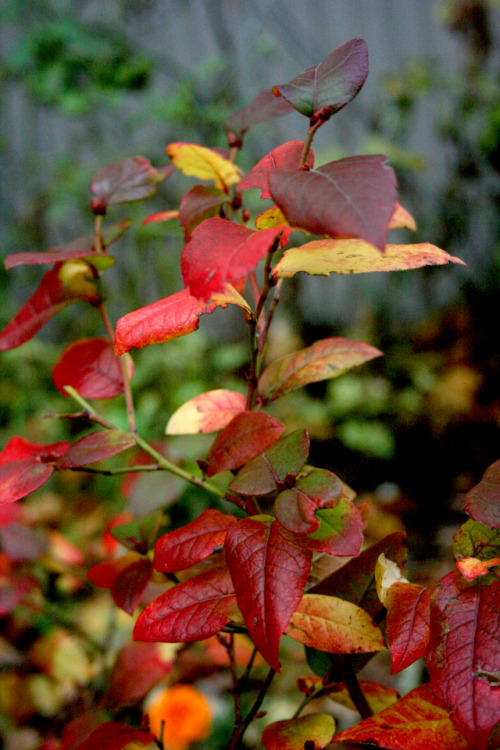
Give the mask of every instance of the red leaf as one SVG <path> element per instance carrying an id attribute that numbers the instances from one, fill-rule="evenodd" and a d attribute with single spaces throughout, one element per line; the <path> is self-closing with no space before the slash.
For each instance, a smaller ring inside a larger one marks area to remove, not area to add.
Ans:
<path id="1" fill-rule="evenodd" d="M 32 458 L 35 460 L 43 462 L 52 461 L 62 456 L 69 447 L 69 443 L 62 441 L 47 445 L 34 443 L 31 443 L 21 436 L 14 436 L 8 442 L 4 448 L 0 453 L 0 465 L 1 465 L 24 459 Z"/>
<path id="2" fill-rule="evenodd" d="M 285 425 L 278 420 L 263 413 L 251 411 L 245 411 L 235 416 L 227 426 L 220 432 L 209 450 L 207 457 L 208 466 L 206 470 L 207 476 L 212 476 L 223 471 L 237 469 L 261 452 L 275 443 L 285 429 Z"/>
<path id="3" fill-rule="evenodd" d="M 300 158 L 304 144 L 299 141 L 290 141 L 276 148 L 260 160 L 243 179 L 238 186 L 238 190 L 240 191 L 252 188 L 261 188 L 261 200 L 272 196 L 269 189 L 269 173 L 276 169 L 298 169 L 300 164 Z M 309 151 L 306 164 L 311 169 L 314 164 L 314 156 L 312 151 Z"/>
<path id="4" fill-rule="evenodd" d="M 216 548 L 223 544 L 227 532 L 237 521 L 236 517 L 213 509 L 207 509 L 198 518 L 179 529 L 169 532 L 158 539 L 155 546 L 154 557 L 154 568 L 161 572 L 175 572 L 187 569 L 198 562 L 210 556 Z"/>
<path id="5" fill-rule="evenodd" d="M 41 486 L 48 480 L 54 469 L 53 463 L 69 449 L 69 444 L 63 441 L 47 445 L 31 443 L 21 437 L 17 436 L 10 440 L 0 454 L 0 503 L 10 503 L 20 499 Z"/>
<path id="6" fill-rule="evenodd" d="M 79 300 L 86 300 L 92 303 L 99 303 L 100 297 L 95 280 L 91 279 L 90 266 L 83 261 L 66 261 L 66 263 L 58 264 L 44 275 L 37 290 L 21 308 L 13 319 L 0 333 L 0 351 L 10 350 L 21 345 L 33 337 L 46 322 L 67 306 Z M 72 271 L 77 263 L 81 265 L 79 282 L 82 281 L 80 294 L 72 284 L 65 283 L 68 270 L 72 275 L 72 281 L 76 280 Z"/>
<path id="7" fill-rule="evenodd" d="M 226 427 L 237 414 L 245 410 L 246 397 L 238 392 L 221 389 L 216 389 L 199 395 L 185 403 L 171 416 L 166 428 L 166 435 L 183 434 L 208 433 L 218 431 Z"/>
<path id="8" fill-rule="evenodd" d="M 158 184 L 169 176 L 176 170 L 171 164 L 159 170 L 155 169 L 147 159 L 141 156 L 135 156 L 121 162 L 105 166 L 94 175 L 90 188 L 94 201 L 99 200 L 103 207 L 111 205 L 144 199 L 155 193 Z"/>
<path id="9" fill-rule="evenodd" d="M 256 96 L 248 105 L 232 114 L 225 123 L 225 127 L 227 131 L 233 132 L 236 137 L 241 137 L 248 130 L 250 126 L 257 124 L 270 118 L 282 116 L 291 113 L 294 108 L 286 100 L 281 97 L 277 98 L 270 90 L 265 90 L 258 93 Z"/>
<path id="10" fill-rule="evenodd" d="M 68 395 L 64 390 L 64 386 L 68 385 L 74 388 L 85 399 L 101 399 L 114 398 L 123 392 L 124 387 L 120 363 L 115 355 L 112 343 L 102 338 L 94 338 L 74 342 L 66 347 L 57 361 L 52 372 L 53 381 L 57 389 L 64 395 Z"/>
<path id="11" fill-rule="evenodd" d="M 237 610 L 235 593 L 229 573 L 226 569 L 217 569 L 190 579 L 171 588 L 146 607 L 137 620 L 133 634 L 134 640 L 160 642 L 190 642 L 207 638 L 216 633 L 234 616 Z"/>
<path id="12" fill-rule="evenodd" d="M 126 725 L 115 722 L 106 722 L 93 731 L 88 735 L 84 741 L 74 746 L 74 750 L 108 750 L 121 750 L 131 743 L 136 743 L 140 746 L 146 746 L 156 741 L 154 735 L 149 732 L 134 729 Z"/>
<path id="13" fill-rule="evenodd" d="M 500 719 L 500 693 L 494 673 L 500 671 L 500 580 L 486 580 L 483 576 L 472 583 L 466 582 L 457 570 L 441 579 L 431 605 L 431 638 L 426 658 L 426 663 L 431 679 L 432 689 L 450 710 L 453 722 L 465 737 L 479 750 L 485 748 L 490 734 Z"/>
<path id="14" fill-rule="evenodd" d="M 97 587 L 109 589 L 116 605 L 131 615 L 139 604 L 145 589 L 153 573 L 152 565 L 149 559 L 134 553 L 130 553 L 114 560 L 98 564 L 90 569 L 87 573 L 88 577 Z"/>
<path id="15" fill-rule="evenodd" d="M 268 523 L 254 517 L 241 520 L 228 531 L 225 542 L 226 561 L 234 584 L 238 604 L 253 642 L 274 670 L 280 672 L 278 656 L 279 641 L 300 601 L 310 572 L 312 556 L 311 551 L 301 548 L 292 541 L 292 537 L 275 521 L 268 517 Z"/>
<path id="16" fill-rule="evenodd" d="M 299 227 L 319 235 L 360 237 L 384 252 L 387 230 L 396 202 L 396 180 L 393 170 L 386 165 L 386 157 L 381 155 L 350 157 L 329 163 L 317 169 L 308 171 L 296 170 L 275 170 L 269 174 L 269 184 L 272 197 L 283 212 L 289 224 L 294 227 Z"/>
<path id="17" fill-rule="evenodd" d="M 185 231 L 185 240 L 188 241 L 193 230 L 204 220 L 208 218 L 217 216 L 223 202 L 227 200 L 227 196 L 225 192 L 213 186 L 209 186 L 197 185 L 184 195 L 180 202 L 179 209 L 179 220 Z"/>
<path id="18" fill-rule="evenodd" d="M 446 710 L 442 707 L 428 686 L 424 685 L 413 690 L 403 698 L 379 713 L 343 731 L 334 738 L 336 742 L 357 743 L 367 744 L 392 750 L 444 750 L 448 748 L 455 750 L 474 750 L 454 726 Z"/>
<path id="19" fill-rule="evenodd" d="M 464 509 L 474 520 L 479 521 L 495 529 L 500 528 L 500 459 L 489 467 L 485 472 L 479 484 L 472 488 L 467 494 L 464 499 Z"/>
<path id="20" fill-rule="evenodd" d="M 221 218 L 208 218 L 194 229 L 189 243 L 185 246 L 181 258 L 181 269 L 184 281 L 193 296 L 208 300 L 214 292 L 222 292 L 226 284 L 240 279 L 252 271 L 271 248 L 276 238 L 282 231 L 281 227 L 255 231 Z"/>
<path id="21" fill-rule="evenodd" d="M 172 670 L 172 662 L 167 662 L 161 658 L 159 647 L 155 644 L 145 643 L 129 643 L 119 652 L 109 678 L 109 685 L 106 697 L 108 704 L 114 708 L 124 706 L 131 703 L 135 703 L 140 700 Z"/>
<path id="22" fill-rule="evenodd" d="M 425 654 L 430 634 L 430 601 L 433 590 L 416 584 L 396 582 L 388 590 L 385 605 L 387 609 L 387 625 L 386 632 L 392 656 L 392 674 L 396 673 L 408 666 Z"/>
<path id="23" fill-rule="evenodd" d="M 353 39 L 338 48 L 321 63 L 307 70 L 286 84 L 273 86 L 273 92 L 284 97 L 293 107 L 306 116 L 311 117 L 313 113 L 324 108 L 329 111 L 325 114 L 324 119 L 340 110 L 354 98 L 362 87 L 368 74 L 368 51 L 366 43 L 361 39 Z"/>
<path id="24" fill-rule="evenodd" d="M 88 435 L 78 441 L 67 450 L 62 458 L 58 461 L 57 466 L 60 469 L 66 469 L 78 467 L 97 462 L 121 452 L 135 445 L 135 441 L 126 433 L 117 429 L 113 430 L 99 431 Z"/>

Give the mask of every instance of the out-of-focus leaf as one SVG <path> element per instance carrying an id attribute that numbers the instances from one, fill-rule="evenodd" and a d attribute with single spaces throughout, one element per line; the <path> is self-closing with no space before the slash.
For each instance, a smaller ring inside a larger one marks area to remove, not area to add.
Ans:
<path id="1" fill-rule="evenodd" d="M 278 398 L 285 393 L 301 387 L 307 384 L 337 377 L 353 367 L 358 366 L 382 354 L 378 349 L 367 344 L 338 337 L 318 341 L 305 349 L 283 356 L 269 365 L 259 379 L 258 390 L 264 403 Z"/>
<path id="2" fill-rule="evenodd" d="M 479 521 L 495 529 L 500 528 L 500 459 L 490 466 L 485 472 L 480 482 L 467 493 L 463 501 L 465 510 L 474 520 Z"/>
<path id="3" fill-rule="evenodd" d="M 309 117 L 319 110 L 327 109 L 324 119 L 340 110 L 354 98 L 362 87 L 368 74 L 368 48 L 363 39 L 353 39 L 333 51 L 323 62 L 305 71 L 287 84 L 273 86 L 273 92 L 285 98 L 296 110 Z"/>
<path id="4" fill-rule="evenodd" d="M 69 448 L 69 443 L 62 441 L 47 445 L 32 443 L 19 436 L 12 437 L 0 453 L 0 504 L 15 502 L 43 485 L 51 475 L 54 469 L 54 465 Z"/>
<path id="5" fill-rule="evenodd" d="M 262 90 L 256 96 L 248 105 L 232 114 L 225 123 L 225 129 L 230 132 L 233 132 L 238 139 L 252 126 L 270 118 L 282 116 L 295 110 L 284 98 L 275 96 L 271 90 Z"/>
<path id="6" fill-rule="evenodd" d="M 71 386 L 85 399 L 102 399 L 113 398 L 123 393 L 124 385 L 120 364 L 114 352 L 113 344 L 109 340 L 101 338 L 93 338 L 74 342 L 66 347 L 58 359 L 51 374 L 56 387 L 63 395 L 68 396 L 63 386 Z"/>
<path id="7" fill-rule="evenodd" d="M 147 606 L 139 616 L 134 629 L 134 640 L 153 642 L 190 642 L 207 638 L 216 633 L 237 614 L 236 596 L 229 572 L 225 569 L 216 569 L 190 579 L 171 588 Z"/>
<path id="8" fill-rule="evenodd" d="M 272 198 L 281 209 L 291 226 L 299 227 L 319 235 L 328 235 L 332 237 L 358 237 L 373 245 L 382 252 L 385 248 L 387 231 L 396 203 L 396 179 L 393 171 L 386 163 L 386 158 L 383 154 L 351 157 L 331 162 L 311 171 L 278 169 L 269 173 L 269 185 Z"/>
<path id="9" fill-rule="evenodd" d="M 94 175 L 91 184 L 90 189 L 93 200 L 99 200 L 104 207 L 111 205 L 140 200 L 148 197 L 154 194 L 158 184 L 174 173 L 174 168 L 170 165 L 161 169 L 154 168 L 148 159 L 136 155 L 121 162 L 105 166 Z"/>
<path id="10" fill-rule="evenodd" d="M 225 552 L 227 565 L 233 581 L 239 607 L 252 640 L 271 667 L 276 671 L 280 671 L 278 655 L 279 641 L 300 601 L 310 571 L 312 551 L 300 548 L 280 525 L 269 516 L 243 518 L 229 530 L 225 539 Z"/>
<path id="11" fill-rule="evenodd" d="M 207 476 L 212 476 L 223 471 L 237 469 L 276 442 L 285 429 L 285 425 L 275 418 L 261 412 L 249 411 L 243 411 L 235 416 L 223 430 L 218 434 L 207 455 Z"/>
<path id="12" fill-rule="evenodd" d="M 334 738 L 336 742 L 357 743 L 373 745 L 391 750 L 443 750 L 448 747 L 457 750 L 474 750 L 454 726 L 446 709 L 441 706 L 428 685 L 424 685 L 413 690 L 403 698 L 381 712 L 343 731 Z"/>
<path id="13" fill-rule="evenodd" d="M 304 464 L 308 455 L 310 442 L 307 432 L 304 428 L 281 438 L 269 448 L 247 463 L 230 483 L 229 489 L 237 493 L 245 495 L 267 495 L 278 488 L 278 483 L 284 482 L 288 474 L 296 476 Z"/>
<path id="14" fill-rule="evenodd" d="M 193 230 L 204 220 L 218 215 L 222 203 L 228 199 L 227 194 L 222 190 L 213 186 L 205 186 L 197 185 L 184 195 L 180 202 L 179 211 L 179 220 L 185 231 L 185 240 L 188 241 Z"/>
<path id="15" fill-rule="evenodd" d="M 411 214 L 397 201 L 394 212 L 389 224 L 388 229 L 403 228 L 412 229 L 410 230 L 416 231 L 417 227 L 415 220 Z"/>
<path id="16" fill-rule="evenodd" d="M 300 165 L 300 159 L 304 144 L 299 141 L 290 141 L 279 146 L 272 151 L 260 160 L 242 180 L 239 184 L 238 189 L 240 191 L 252 188 L 261 188 L 261 199 L 269 198 L 271 195 L 269 188 L 269 173 L 276 169 L 297 169 Z M 312 168 L 314 164 L 314 155 L 311 149 L 308 154 L 306 163 L 309 168 Z"/>
<path id="17" fill-rule="evenodd" d="M 482 560 L 487 560 L 499 554 L 500 552 L 500 529 L 493 529 L 483 523 L 469 519 L 460 529 L 453 538 L 453 554 L 456 560 L 465 557 L 473 557 Z"/>
<path id="18" fill-rule="evenodd" d="M 48 545 L 48 536 L 40 530 L 31 528 L 23 524 L 14 522 L 0 528 L 0 547 L 3 553 L 7 555 L 10 560 L 14 562 L 20 562 L 32 560 L 40 557 L 47 551 Z"/>
<path id="19" fill-rule="evenodd" d="M 473 746 L 483 750 L 486 746 L 489 735 L 500 720 L 500 694 L 494 674 L 500 672 L 500 580 L 481 577 L 472 582 L 467 582 L 458 571 L 452 571 L 439 582 L 431 604 L 431 637 L 426 656 L 426 665 L 430 675 L 432 689 L 448 708 L 455 725 Z"/>
<path id="20" fill-rule="evenodd" d="M 154 515 L 149 515 L 142 518 L 134 519 L 126 522 L 114 525 L 109 528 L 109 532 L 112 538 L 116 540 L 129 549 L 144 554 L 148 551 L 156 535 L 158 528 L 158 518 Z"/>
<path id="21" fill-rule="evenodd" d="M 179 217 L 179 210 L 168 210 L 166 211 L 158 212 L 147 217 L 143 220 L 142 224 L 146 225 L 150 223 L 155 223 L 167 221 L 174 219 Z"/>
<path id="22" fill-rule="evenodd" d="M 310 275 L 349 274 L 391 271 L 409 270 L 428 265 L 442 265 L 450 262 L 464 265 L 462 260 L 429 243 L 409 245 L 386 245 L 384 254 L 380 254 L 372 244 L 358 239 L 320 239 L 286 251 L 283 257 L 272 271 L 276 278 L 290 278 L 300 271 Z"/>
<path id="23" fill-rule="evenodd" d="M 260 231 L 254 231 L 228 220 L 219 218 L 210 218 L 205 220 L 195 228 L 181 255 L 181 269 L 184 281 L 191 294 L 208 301 L 213 293 L 223 291 L 226 283 L 231 283 L 248 275 L 271 248 L 276 239 L 280 234 L 283 228 L 277 227 Z"/>
<path id="24" fill-rule="evenodd" d="M 58 461 L 56 466 L 60 469 L 65 469 L 74 468 L 97 462 L 121 452 L 135 445 L 135 441 L 126 433 L 117 429 L 115 430 L 101 430 L 88 435 L 78 441 L 70 447 Z"/>
<path id="25" fill-rule="evenodd" d="M 305 645 L 324 652 L 340 654 L 369 653 L 380 651 L 386 648 L 383 635 L 370 616 L 364 610 L 348 601 L 332 596 L 326 596 L 315 594 L 304 594 L 299 606 L 291 617 L 289 624 L 285 631 L 287 635 Z"/>
<path id="26" fill-rule="evenodd" d="M 93 731 L 80 743 L 74 746 L 74 750 L 108 750 L 122 750 L 133 742 L 135 747 L 146 747 L 155 742 L 155 738 L 153 734 L 140 730 L 134 729 L 126 725 L 115 722 L 106 722 Z"/>
<path id="27" fill-rule="evenodd" d="M 39 586 L 33 577 L 19 573 L 15 573 L 7 578 L 0 579 L 0 616 L 3 617 L 13 611 L 29 592 Z"/>
<path id="28" fill-rule="evenodd" d="M 109 705 L 114 708 L 137 702 L 147 695 L 154 686 L 163 680 L 171 670 L 173 665 L 171 661 L 165 661 L 161 655 L 161 650 L 158 644 L 142 643 L 128 643 L 119 652 L 111 672 L 106 699 Z"/>
<path id="29" fill-rule="evenodd" d="M 155 546 L 154 561 L 154 568 L 161 572 L 176 572 L 186 569 L 208 557 L 219 547 L 224 544 L 224 540 L 228 530 L 237 522 L 236 517 L 213 509 L 209 509 L 202 512 L 200 516 L 195 520 L 176 530 L 167 533 L 158 539 Z"/>
<path id="30" fill-rule="evenodd" d="M 430 635 L 430 602 L 433 590 L 416 584 L 396 582 L 388 590 L 385 605 L 387 609 L 387 626 L 386 631 L 392 658 L 392 674 L 396 673 L 405 668 L 424 655 L 426 650 Z"/>
<path id="31" fill-rule="evenodd" d="M 335 720 L 327 713 L 312 713 L 300 718 L 276 721 L 266 726 L 262 735 L 262 744 L 269 750 L 303 750 L 304 746 L 311 747 L 306 743 L 313 743 L 315 750 L 325 747 L 331 741 L 335 728 Z"/>
<path id="32" fill-rule="evenodd" d="M 149 559 L 133 552 L 113 560 L 101 563 L 92 567 L 87 573 L 89 578 L 97 587 L 109 589 L 116 605 L 129 614 L 132 615 L 139 604 L 145 589 L 151 579 L 153 571 L 152 565 Z"/>
<path id="33" fill-rule="evenodd" d="M 214 182 L 216 188 L 227 192 L 231 186 L 239 183 L 241 179 L 241 171 L 236 165 L 213 150 L 196 144 L 181 142 L 174 142 L 167 147 L 167 152 L 175 165 L 180 171 L 187 175 L 196 177 L 200 179 Z"/>
<path id="34" fill-rule="evenodd" d="M 199 395 L 182 405 L 171 417 L 166 428 L 166 434 L 172 435 L 177 434 L 185 434 L 208 433 L 223 429 L 238 413 L 245 410 L 245 396 L 237 392 L 223 389 L 217 389 Z"/>

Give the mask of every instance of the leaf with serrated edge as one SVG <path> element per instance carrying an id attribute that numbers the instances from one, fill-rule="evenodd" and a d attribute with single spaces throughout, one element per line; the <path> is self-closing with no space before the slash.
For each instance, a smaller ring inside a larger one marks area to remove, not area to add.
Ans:
<path id="1" fill-rule="evenodd" d="M 174 412 L 169 421 L 166 428 L 166 434 L 185 434 L 208 433 L 223 429 L 233 419 L 236 414 L 245 410 L 245 396 L 237 392 L 223 389 L 217 389 L 199 395 L 191 399 Z"/>
<path id="2" fill-rule="evenodd" d="M 313 594 L 305 594 L 299 606 L 292 616 L 285 632 L 289 636 L 303 644 L 321 651 L 340 654 L 369 653 L 384 650 L 386 647 L 383 635 L 370 616 L 358 606 L 336 597 Z"/>
<path id="3" fill-rule="evenodd" d="M 379 713 L 343 731 L 334 738 L 336 742 L 357 743 L 373 745 L 391 750 L 443 750 L 448 747 L 457 750 L 474 750 L 452 723 L 447 710 L 442 707 L 428 686 L 424 685 L 413 690 L 403 698 Z"/>
<path id="4" fill-rule="evenodd" d="M 258 388 L 259 394 L 265 403 L 278 398 L 285 393 L 296 389 L 311 383 L 337 377 L 352 368 L 360 365 L 376 357 L 381 356 L 382 352 L 369 344 L 353 341 L 340 337 L 336 337 L 317 341 L 306 349 L 283 356 L 269 365 L 259 379 Z"/>
<path id="5" fill-rule="evenodd" d="M 267 750 L 303 750 L 308 742 L 313 743 L 315 750 L 322 748 L 330 742 L 335 730 L 335 720 L 327 713 L 311 713 L 299 718 L 276 721 L 266 726 L 262 735 L 262 743 Z"/>
<path id="6" fill-rule="evenodd" d="M 300 601 L 310 571 L 312 552 L 301 548 L 293 542 L 293 537 L 269 516 L 242 519 L 228 531 L 225 541 L 226 560 L 234 585 L 239 607 L 253 642 L 272 668 L 279 672 L 278 648 L 280 638 Z"/>
<path id="7" fill-rule="evenodd" d="M 196 144 L 181 142 L 170 143 L 167 148 L 167 152 L 177 168 L 186 175 L 193 176 L 203 180 L 213 181 L 216 187 L 227 192 L 232 185 L 238 184 L 241 178 L 241 171 L 236 165 L 213 150 Z"/>
<path id="8" fill-rule="evenodd" d="M 200 516 L 195 520 L 176 530 L 167 533 L 160 537 L 156 543 L 154 554 L 154 568 L 161 572 L 176 572 L 184 570 L 210 556 L 216 548 L 223 544 L 227 532 L 237 521 L 235 516 L 211 509 L 202 512 Z"/>
<path id="9" fill-rule="evenodd" d="M 371 244 L 358 239 L 320 239 L 286 251 L 283 257 L 275 266 L 273 273 L 276 278 L 292 278 L 296 273 L 304 272 L 310 275 L 351 274 L 410 270 L 429 265 L 434 266 L 449 263 L 465 264 L 462 260 L 429 243 L 402 245 L 387 244 L 382 255 Z"/>
<path id="10" fill-rule="evenodd" d="M 388 588 L 385 604 L 387 611 L 387 623 L 386 632 L 392 656 L 392 668 L 391 673 L 395 674 L 408 666 L 425 654 L 430 635 L 430 602 L 433 590 L 416 584 L 397 582 Z"/>
<path id="11" fill-rule="evenodd" d="M 490 675 L 500 670 L 500 580 L 482 577 L 472 582 L 467 582 L 458 571 L 454 571 L 443 578 L 437 586 L 431 605 L 431 637 L 426 656 L 426 665 L 430 675 L 432 689 L 450 710 L 454 724 L 473 745 L 480 749 L 485 748 L 489 734 L 500 720 L 500 693 L 494 679 L 488 679 Z"/>
<path id="12" fill-rule="evenodd" d="M 109 340 L 101 338 L 93 338 L 74 342 L 66 347 L 58 359 L 52 371 L 52 378 L 56 387 L 63 395 L 68 396 L 64 386 L 71 386 L 85 399 L 104 399 L 113 398 L 123 393 L 124 385 L 120 363 L 114 352 L 113 345 Z M 133 371 L 133 365 L 130 359 L 130 376 Z"/>
<path id="13" fill-rule="evenodd" d="M 279 146 L 272 151 L 260 160 L 242 180 L 238 186 L 238 190 L 242 191 L 253 188 L 261 188 L 261 199 L 269 198 L 271 194 L 269 190 L 269 174 L 272 170 L 279 169 L 291 169 L 298 168 L 300 164 L 300 159 L 304 145 L 301 141 L 290 141 Z M 314 155 L 311 149 L 308 154 L 306 163 L 309 168 L 314 167 Z"/>
<path id="14" fill-rule="evenodd" d="M 226 569 L 215 569 L 178 584 L 168 590 L 146 607 L 140 615 L 134 628 L 133 637 L 137 641 L 160 642 L 190 642 L 205 639 L 218 632 L 230 620 L 237 616 L 238 611 L 234 589 L 229 573 Z"/>
<path id="15" fill-rule="evenodd" d="M 135 441 L 126 433 L 117 429 L 112 430 L 100 431 L 88 435 L 73 444 L 57 462 L 57 468 L 62 469 L 74 468 L 97 462 L 121 452 L 135 445 Z"/>
<path id="16" fill-rule="evenodd" d="M 480 482 L 467 493 L 463 500 L 464 506 L 464 510 L 475 520 L 484 523 L 492 528 L 496 529 L 500 528 L 500 459 L 490 466 L 484 473 Z"/>

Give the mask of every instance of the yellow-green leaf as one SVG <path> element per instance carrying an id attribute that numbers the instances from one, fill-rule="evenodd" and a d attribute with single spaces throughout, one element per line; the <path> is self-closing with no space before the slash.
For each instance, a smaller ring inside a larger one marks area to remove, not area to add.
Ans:
<path id="1" fill-rule="evenodd" d="M 214 182 L 216 187 L 227 192 L 230 186 L 239 183 L 241 179 L 241 171 L 236 165 L 213 150 L 196 144 L 180 142 L 174 142 L 167 147 L 167 151 L 175 166 L 186 175 L 193 176 L 200 179 Z"/>
<path id="2" fill-rule="evenodd" d="M 265 728 L 262 737 L 262 744 L 269 750 L 303 750 L 307 742 L 314 742 L 314 750 L 319 750 L 330 742 L 335 730 L 335 720 L 327 713 L 312 713 L 296 719 L 283 720 L 274 722 Z"/>
<path id="3" fill-rule="evenodd" d="M 272 272 L 276 278 L 290 278 L 300 271 L 312 275 L 322 275 L 327 276 L 332 273 L 343 274 L 354 274 L 381 271 L 409 270 L 428 265 L 441 265 L 452 262 L 465 265 L 462 260 L 429 243 L 402 245 L 386 245 L 385 252 L 381 253 L 372 245 L 360 239 L 320 239 L 286 251 Z"/>

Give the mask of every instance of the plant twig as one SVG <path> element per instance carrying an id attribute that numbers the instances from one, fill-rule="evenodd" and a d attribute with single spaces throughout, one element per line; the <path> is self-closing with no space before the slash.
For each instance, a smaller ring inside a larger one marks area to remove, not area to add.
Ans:
<path id="1" fill-rule="evenodd" d="M 332 666 L 330 671 L 339 671 L 341 680 L 344 684 L 355 707 L 363 719 L 371 717 L 373 712 L 361 688 L 356 674 L 353 668 L 352 663 L 348 654 L 331 655 L 332 661 Z M 326 679 L 326 683 L 330 682 L 329 674 Z"/>
<path id="2" fill-rule="evenodd" d="M 300 161 L 299 168 L 304 168 L 306 165 L 307 159 L 311 146 L 314 136 L 319 127 L 323 124 L 324 120 L 318 119 L 314 124 L 310 125 L 303 148 L 301 155 Z"/>
<path id="3" fill-rule="evenodd" d="M 247 715 L 243 721 L 239 726 L 235 726 L 235 730 L 229 746 L 228 750 L 236 750 L 239 746 L 246 730 L 255 717 L 261 706 L 267 692 L 276 673 L 273 669 L 270 669 L 255 701 Z"/>

